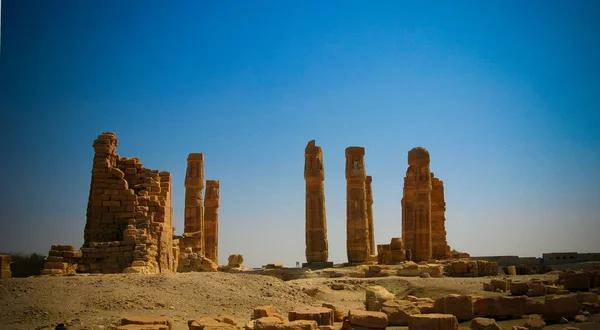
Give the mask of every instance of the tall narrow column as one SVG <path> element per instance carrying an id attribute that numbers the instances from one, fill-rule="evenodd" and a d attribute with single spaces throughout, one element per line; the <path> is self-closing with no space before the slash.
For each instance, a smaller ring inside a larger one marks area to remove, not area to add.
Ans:
<path id="1" fill-rule="evenodd" d="M 329 266 L 328 259 L 328 249 L 327 230 L 325 200 L 324 189 L 324 172 L 322 148 L 315 145 L 315 140 L 311 140 L 305 148 L 305 156 L 304 177 L 306 181 L 306 229 L 305 233 L 306 247 L 305 251 L 307 263 L 302 265 L 306 267 L 317 266 Z"/>
<path id="2" fill-rule="evenodd" d="M 372 182 L 372 177 L 367 175 L 366 180 L 366 184 L 365 188 L 366 190 L 367 216 L 368 220 L 369 242 L 369 255 L 376 255 L 377 251 L 375 246 L 374 231 L 374 226 L 373 211 L 372 207 L 373 203 Z"/>
<path id="3" fill-rule="evenodd" d="M 215 180 L 206 180 L 206 188 L 204 208 L 205 212 L 204 217 L 204 234 L 205 256 L 209 259 L 218 264 L 218 246 L 219 204 L 219 181 Z"/>
<path id="4" fill-rule="evenodd" d="M 435 177 L 433 173 L 431 173 L 432 192 L 431 195 L 431 218 L 432 252 L 433 259 L 444 259 L 450 257 L 450 248 L 447 243 L 445 227 L 445 213 L 446 205 L 444 195 L 444 188 L 443 181 Z"/>
<path id="5" fill-rule="evenodd" d="M 202 197 L 202 190 L 204 187 L 204 158 L 202 153 L 190 153 L 187 160 L 188 163 L 185 181 L 186 192 L 185 197 L 184 237 L 187 242 L 183 245 L 193 248 L 194 252 L 200 251 L 204 251 L 204 239 L 203 235 L 204 227 L 204 213 Z"/>
<path id="6" fill-rule="evenodd" d="M 414 244 L 415 248 L 412 252 L 413 259 L 416 261 L 422 261 L 430 259 L 432 256 L 431 217 L 431 192 L 432 188 L 430 170 L 430 159 L 428 151 L 420 146 L 411 150 L 408 155 L 409 171 L 413 173 L 415 183 L 414 198 L 414 212 L 415 234 L 415 240 Z"/>
<path id="7" fill-rule="evenodd" d="M 367 212 L 366 189 L 365 190 L 366 173 L 364 161 L 365 149 L 362 147 L 349 147 L 345 150 L 346 162 L 346 166 L 345 173 L 347 181 L 347 254 L 349 263 L 364 263 L 369 255 L 369 229 Z"/>

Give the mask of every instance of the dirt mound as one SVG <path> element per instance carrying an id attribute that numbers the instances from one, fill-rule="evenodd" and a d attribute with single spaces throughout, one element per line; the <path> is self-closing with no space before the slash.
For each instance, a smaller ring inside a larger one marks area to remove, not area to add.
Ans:
<path id="1" fill-rule="evenodd" d="M 33 329 L 67 322 L 73 324 L 69 329 L 77 329 L 87 325 L 109 325 L 116 322 L 123 316 L 140 315 L 167 315 L 173 318 L 177 328 L 187 329 L 187 320 L 200 317 L 225 313 L 234 315 L 239 323 L 250 319 L 253 307 L 270 304 L 276 306 L 285 316 L 291 308 L 304 305 L 315 305 L 320 306 L 320 302 L 282 281 L 271 277 L 243 274 L 213 273 L 180 273 L 155 275 L 123 274 L 92 276 L 38 277 L 4 280 L 0 282 L 0 329 Z"/>

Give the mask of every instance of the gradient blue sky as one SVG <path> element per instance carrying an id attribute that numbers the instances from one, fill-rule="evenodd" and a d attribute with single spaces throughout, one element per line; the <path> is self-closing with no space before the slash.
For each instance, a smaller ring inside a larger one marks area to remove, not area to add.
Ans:
<path id="1" fill-rule="evenodd" d="M 277 261 L 291 266 L 304 259 L 304 147 L 313 138 L 324 150 L 326 204 L 331 261 L 345 262 L 345 207 L 344 148 L 354 145 L 366 147 L 367 172 L 373 176 L 375 232 L 377 245 L 401 236 L 401 198 L 407 151 L 418 145 L 430 150 L 432 171 L 445 182 L 447 239 L 453 248 L 476 255 L 508 255 L 535 256 L 554 251 L 600 252 L 600 2 L 596 1 L 178 1 L 3 1 L 2 5 L 0 79 L 2 197 L 0 201 L 0 251 L 47 252 L 52 243 L 82 245 L 93 152 L 92 141 L 103 131 L 117 132 L 120 156 L 140 157 L 146 167 L 173 172 L 175 225 L 179 235 L 183 228 L 183 183 L 188 152 L 204 152 L 206 178 L 221 181 L 220 263 L 226 263 L 228 254 L 241 253 L 250 267 Z"/>

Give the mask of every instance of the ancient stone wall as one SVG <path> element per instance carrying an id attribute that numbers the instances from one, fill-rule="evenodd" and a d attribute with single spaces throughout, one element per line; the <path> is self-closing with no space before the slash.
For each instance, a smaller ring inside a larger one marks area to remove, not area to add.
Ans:
<path id="1" fill-rule="evenodd" d="M 431 216 L 431 179 L 429 167 L 430 163 L 429 153 L 423 147 L 417 147 L 409 151 L 408 156 L 408 162 L 409 166 L 405 178 L 404 195 L 402 201 L 402 224 L 403 238 L 406 248 L 411 251 L 412 259 L 416 261 L 425 261 L 432 258 Z"/>
<path id="2" fill-rule="evenodd" d="M 366 194 L 367 212 L 368 223 L 369 239 L 369 255 L 376 255 L 377 251 L 375 246 L 374 229 L 374 225 L 373 210 L 372 206 L 374 201 L 373 197 L 372 184 L 372 176 L 367 176 L 365 183 Z"/>
<path id="3" fill-rule="evenodd" d="M 206 180 L 206 190 L 204 208 L 205 211 L 204 216 L 204 234 L 205 256 L 218 265 L 218 255 L 219 211 L 219 195 L 220 183 L 216 180 Z"/>
<path id="4" fill-rule="evenodd" d="M 324 189 L 324 180 L 325 176 L 324 172 L 322 148 L 315 145 L 315 141 L 311 140 L 307 145 L 305 149 L 305 156 L 304 177 L 306 181 L 306 225 L 305 234 L 306 248 L 305 252 L 307 263 L 303 266 L 309 266 L 321 263 L 327 263 L 328 259 L 328 247 L 327 232 L 326 213 Z"/>
<path id="5" fill-rule="evenodd" d="M 75 274 L 80 260 L 82 256 L 81 251 L 76 250 L 75 246 L 65 245 L 52 245 L 44 264 L 44 269 L 41 271 L 41 275 L 62 275 Z"/>
<path id="6" fill-rule="evenodd" d="M 347 255 L 349 263 L 362 263 L 366 261 L 369 256 L 369 226 L 367 212 L 366 187 L 366 172 L 364 160 L 365 150 L 363 147 L 349 147 L 345 150 L 346 160 L 346 168 L 345 173 L 347 181 L 347 221 L 346 225 L 347 233 Z"/>
<path id="7" fill-rule="evenodd" d="M 432 257 L 435 259 L 445 259 L 451 257 L 451 248 L 447 245 L 445 226 L 445 213 L 446 205 L 444 195 L 444 189 L 443 182 L 434 176 L 434 173 L 431 173 L 432 192 L 431 193 L 431 229 L 432 251 Z"/>
<path id="8" fill-rule="evenodd" d="M 202 197 L 202 191 L 204 187 L 204 157 L 202 153 L 190 153 L 187 160 L 187 168 L 185 182 L 186 193 L 185 196 L 185 207 L 184 230 L 183 237 L 180 242 L 182 250 L 189 247 L 194 252 L 204 252 L 204 209 Z"/>
<path id="9" fill-rule="evenodd" d="M 84 234 L 84 245 L 81 250 L 82 255 L 77 272 L 105 273 L 134 272 L 153 273 L 174 271 L 176 266 L 173 256 L 173 233 L 171 195 L 171 173 L 144 168 L 138 158 L 118 157 L 116 150 L 118 143 L 115 133 L 102 133 L 95 141 L 93 145 L 95 151 L 87 213 L 87 219 Z"/>
<path id="10" fill-rule="evenodd" d="M 0 255 L 0 279 L 8 279 L 12 277 L 11 268 L 10 269 L 11 259 L 11 255 Z"/>

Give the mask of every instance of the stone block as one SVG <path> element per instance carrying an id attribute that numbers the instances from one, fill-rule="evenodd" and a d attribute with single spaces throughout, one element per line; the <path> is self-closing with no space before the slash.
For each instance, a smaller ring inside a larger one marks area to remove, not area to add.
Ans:
<path id="1" fill-rule="evenodd" d="M 383 329 L 387 327 L 388 321 L 387 315 L 385 313 L 372 311 L 354 310 L 350 310 L 348 316 L 348 321 L 351 325 L 360 326 L 364 327 L 369 328 Z"/>
<path id="2" fill-rule="evenodd" d="M 123 325 L 133 324 L 134 325 L 162 325 L 167 326 L 168 329 L 171 330 L 173 329 L 173 322 L 171 318 L 166 316 L 130 316 L 122 318 L 121 323 Z"/>
<path id="3" fill-rule="evenodd" d="M 581 305 L 578 300 L 576 294 L 571 294 L 567 295 L 563 295 L 547 296 L 545 299 L 544 311 L 543 316 L 545 320 L 558 321 L 562 318 L 571 319 L 578 315 Z"/>
<path id="4" fill-rule="evenodd" d="M 322 306 L 323 307 L 331 309 L 333 312 L 334 320 L 335 322 L 339 322 L 343 321 L 344 316 L 348 313 L 347 312 L 346 310 L 340 306 L 329 303 L 323 303 Z"/>
<path id="5" fill-rule="evenodd" d="M 411 315 L 409 319 L 409 330 L 458 330 L 458 322 L 455 316 L 450 314 L 438 314 L 434 313 L 432 314 L 421 314 Z"/>
<path id="6" fill-rule="evenodd" d="M 450 314 L 455 315 L 458 321 L 464 321 L 471 320 L 474 316 L 473 301 L 471 296 L 463 295 L 453 295 L 448 296 L 439 298 L 435 301 L 434 306 L 435 312 L 441 314 Z"/>
<path id="7" fill-rule="evenodd" d="M 334 321 L 334 313 L 332 309 L 324 307 L 316 307 L 308 306 L 306 307 L 302 307 L 296 308 L 288 313 L 288 317 L 289 321 L 302 320 L 312 320 L 316 321 L 319 326 L 326 325 L 333 325 Z"/>
<path id="8" fill-rule="evenodd" d="M 530 288 L 529 283 L 520 281 L 511 281 L 510 286 L 511 295 L 516 296 L 526 295 L 528 291 Z"/>
<path id="9" fill-rule="evenodd" d="M 389 300 L 384 302 L 382 306 L 381 311 L 387 315 L 388 319 L 388 326 L 407 326 L 410 315 L 421 314 L 420 310 L 415 303 L 410 301 L 404 300 Z"/>
<path id="10" fill-rule="evenodd" d="M 502 330 L 502 326 L 501 328 L 496 322 L 495 319 L 490 318 L 486 318 L 478 317 L 472 320 L 470 325 L 470 329 L 475 330 Z"/>
<path id="11" fill-rule="evenodd" d="M 519 317 L 525 314 L 525 310 L 527 302 L 527 297 L 523 296 L 513 297 L 499 296 L 501 297 L 473 297 L 473 302 L 474 312 L 476 315 L 497 316 L 502 316 Z"/>
<path id="12" fill-rule="evenodd" d="M 383 303 L 386 301 L 395 299 L 395 296 L 382 286 L 370 286 L 366 288 L 366 311 L 380 311 Z"/>
<path id="13" fill-rule="evenodd" d="M 590 280 L 588 274 L 584 272 L 574 272 L 565 274 L 564 279 L 564 286 L 566 290 L 573 291 L 587 291 L 590 287 Z"/>
<path id="14" fill-rule="evenodd" d="M 255 307 L 253 310 L 253 314 L 252 319 L 258 319 L 266 317 L 275 317 L 283 321 L 284 319 L 277 311 L 275 307 L 271 305 L 265 305 L 267 306 L 263 306 Z"/>

